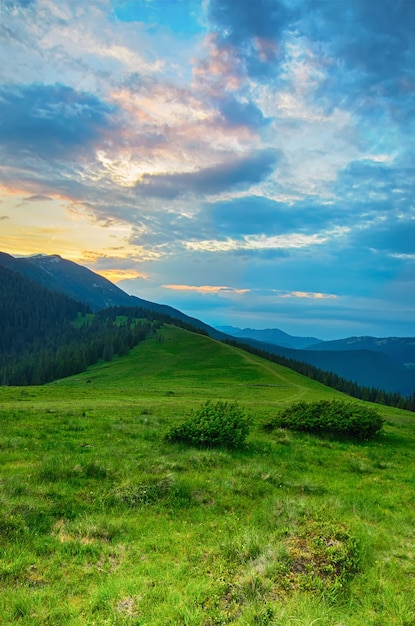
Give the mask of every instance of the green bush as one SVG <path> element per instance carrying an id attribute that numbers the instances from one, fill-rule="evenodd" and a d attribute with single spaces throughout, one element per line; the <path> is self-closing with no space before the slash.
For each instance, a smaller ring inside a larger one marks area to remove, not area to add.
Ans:
<path id="1" fill-rule="evenodd" d="M 241 447 L 250 431 L 251 421 L 237 402 L 230 403 L 219 401 L 214 404 L 209 400 L 196 411 L 192 412 L 190 418 L 169 430 L 165 439 L 170 442 L 182 442 L 201 447 L 225 447 L 233 449 Z"/>
<path id="2" fill-rule="evenodd" d="M 265 426 L 269 430 L 275 427 L 314 433 L 324 433 L 364 440 L 372 437 L 380 432 L 384 421 L 377 409 L 360 404 L 335 400 L 331 401 L 324 400 L 315 402 L 298 402 L 285 409 Z"/>

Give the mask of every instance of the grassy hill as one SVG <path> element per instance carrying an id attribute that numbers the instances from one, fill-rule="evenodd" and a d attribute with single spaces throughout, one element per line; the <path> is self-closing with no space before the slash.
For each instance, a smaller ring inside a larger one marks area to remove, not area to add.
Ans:
<path id="1" fill-rule="evenodd" d="M 141 343 L 127 356 L 89 368 L 88 372 L 44 386 L 21 388 L 0 387 L 0 548 L 0 624 L 6 624 L 204 626 L 231 624 L 250 626 L 255 624 L 349 626 L 415 624 L 413 596 L 414 563 L 414 490 L 415 431 L 414 414 L 380 406 L 387 421 L 382 435 L 370 442 L 339 441 L 286 431 L 266 433 L 261 424 L 293 401 L 338 398 L 345 396 L 287 369 L 208 338 L 175 327 L 164 327 L 158 335 Z M 200 449 L 164 443 L 163 434 L 208 399 L 237 400 L 254 418 L 254 427 L 244 450 Z"/>

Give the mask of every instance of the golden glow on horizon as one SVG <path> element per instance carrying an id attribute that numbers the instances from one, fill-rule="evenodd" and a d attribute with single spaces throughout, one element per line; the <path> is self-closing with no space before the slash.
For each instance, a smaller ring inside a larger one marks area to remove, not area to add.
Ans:
<path id="1" fill-rule="evenodd" d="M 131 279 L 135 279 L 139 278 L 145 280 L 147 279 L 147 275 L 133 270 L 111 269 L 107 269 L 103 270 L 99 269 L 94 269 L 94 272 L 102 276 L 107 279 L 113 283 L 117 283 L 121 281 Z"/>
<path id="2" fill-rule="evenodd" d="M 109 229 L 93 219 L 88 210 L 80 204 L 55 195 L 35 195 L 13 189 L 6 189 L 0 212 L 1 251 L 16 256 L 28 256 L 34 254 L 58 254 L 67 259 L 81 263 L 85 260 L 85 251 L 94 248 L 97 252 L 97 256 L 112 256 L 113 249 L 123 249 L 123 258 L 133 252 L 137 256 L 137 247 L 133 247 L 128 243 L 132 226 L 113 221 Z"/>

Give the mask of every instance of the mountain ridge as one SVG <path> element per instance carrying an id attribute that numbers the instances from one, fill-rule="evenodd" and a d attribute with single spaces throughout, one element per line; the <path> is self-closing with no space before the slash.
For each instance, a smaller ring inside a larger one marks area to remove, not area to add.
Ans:
<path id="1" fill-rule="evenodd" d="M 180 320 L 206 331 L 212 338 L 221 339 L 227 336 L 203 322 L 167 305 L 156 303 L 128 294 L 105 278 L 83 266 L 63 258 L 59 255 L 36 255 L 28 257 L 17 258 L 5 253 L 0 252 L 0 264 L 20 273 L 50 289 L 58 291 L 87 304 L 95 311 L 113 306 L 139 307 L 151 311 L 164 314 Z"/>
<path id="2" fill-rule="evenodd" d="M 314 337 L 303 337 L 290 335 L 279 329 L 274 328 L 260 329 L 245 328 L 243 329 L 231 326 L 216 326 L 217 329 L 225 333 L 238 338 L 247 338 L 291 348 L 300 349 L 317 344 L 323 340 Z"/>
<path id="3" fill-rule="evenodd" d="M 326 372 L 332 372 L 345 379 L 355 381 L 358 385 L 380 388 L 388 392 L 395 392 L 406 395 L 411 395 L 415 386 L 415 372 L 405 368 L 397 359 L 379 350 L 326 350 L 320 346 L 331 342 L 322 342 L 315 344 L 321 348 L 296 348 L 283 346 L 250 338 L 234 337 L 219 330 L 170 306 L 147 301 L 136 296 L 131 296 L 105 278 L 83 266 L 64 259 L 58 255 L 38 255 L 22 258 L 16 258 L 4 253 L 0 253 L 0 266 L 4 265 L 46 286 L 87 304 L 96 311 L 113 306 L 140 307 L 153 312 L 163 314 L 186 323 L 207 333 L 210 337 L 223 341 L 239 341 L 267 353 L 277 355 L 299 362 L 307 363 Z M 291 337 L 282 331 L 278 331 L 285 337 Z"/>
<path id="4" fill-rule="evenodd" d="M 389 356 L 399 363 L 409 368 L 415 365 L 415 337 L 387 337 L 381 338 L 369 336 L 354 336 L 337 340 L 325 341 L 308 347 L 307 350 L 318 351 L 348 351 L 369 350 L 373 352 L 383 353 Z"/>

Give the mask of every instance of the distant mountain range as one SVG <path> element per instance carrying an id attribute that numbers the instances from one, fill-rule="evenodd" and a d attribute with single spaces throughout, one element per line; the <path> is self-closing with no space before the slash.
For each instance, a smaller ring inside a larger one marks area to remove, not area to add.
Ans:
<path id="1" fill-rule="evenodd" d="M 326 341 L 313 345 L 308 348 L 314 351 L 357 351 L 366 350 L 383 353 L 388 355 L 399 363 L 403 365 L 408 369 L 415 369 L 415 337 L 400 337 L 378 338 L 367 336 L 361 337 L 351 337 L 344 339 L 330 341 Z"/>
<path id="2" fill-rule="evenodd" d="M 313 345 L 315 345 L 322 341 L 314 337 L 302 337 L 292 336 L 279 329 L 266 329 L 260 330 L 248 328 L 242 329 L 231 326 L 218 326 L 217 329 L 222 332 L 238 338 L 248 338 L 267 343 L 274 344 L 285 347 L 297 349 L 303 349 Z"/>
<path id="3" fill-rule="evenodd" d="M 325 371 L 333 372 L 364 387 L 375 387 L 390 392 L 396 391 L 404 395 L 411 395 L 415 388 L 415 338 L 391 337 L 392 338 L 353 337 L 331 341 L 325 341 L 306 337 L 302 338 L 289 335 L 278 329 L 257 330 L 253 329 L 241 329 L 229 326 L 220 326 L 219 329 L 230 334 L 240 341 L 247 344 L 287 358 L 310 364 Z"/>
<path id="4" fill-rule="evenodd" d="M 265 343 L 272 344 L 282 347 L 315 352 L 360 352 L 367 351 L 385 354 L 409 370 L 415 369 L 415 337 L 397 337 L 379 338 L 368 336 L 356 336 L 343 339 L 327 341 L 311 337 L 302 337 L 292 336 L 278 329 L 268 329 L 260 330 L 247 328 L 243 329 L 231 326 L 219 326 L 217 329 L 236 338 L 244 339 L 248 338 Z M 319 357 L 315 356 L 312 360 L 319 361 Z"/>
<path id="5" fill-rule="evenodd" d="M 334 341 L 322 341 L 314 337 L 298 337 L 292 336 L 278 329 L 257 330 L 253 329 L 241 329 L 230 326 L 215 328 L 172 307 L 148 301 L 135 296 L 129 295 L 106 279 L 86 268 L 56 255 L 38 255 L 22 258 L 16 258 L 8 254 L 0 253 L 0 265 L 9 269 L 53 291 L 63 293 L 78 301 L 88 304 L 95 312 L 111 306 L 140 307 L 150 311 L 164 314 L 203 330 L 212 338 L 222 340 L 236 340 L 262 351 L 310 364 L 322 370 L 334 373 L 361 386 L 378 388 L 390 392 L 397 392 L 406 396 L 412 395 L 415 387 L 415 338 L 391 338 L 355 337 Z"/>

